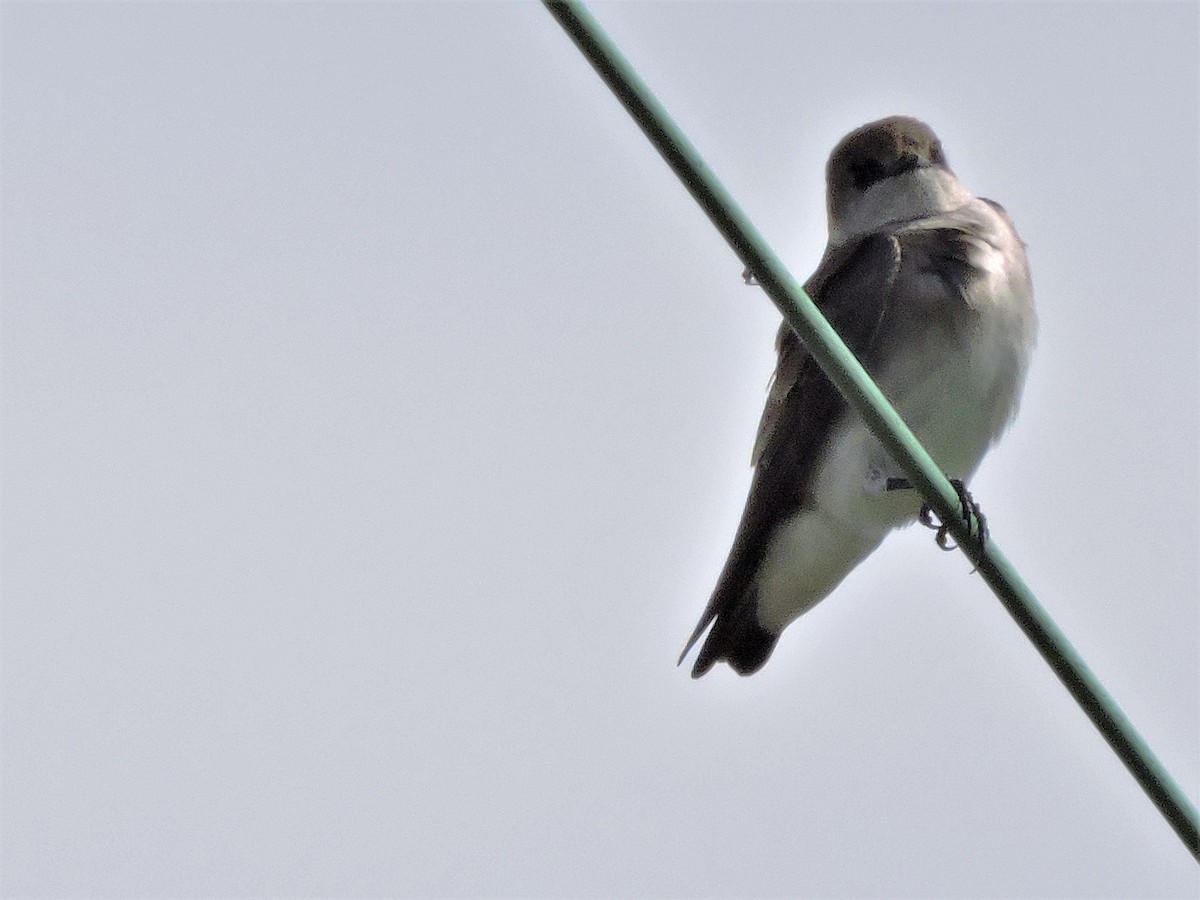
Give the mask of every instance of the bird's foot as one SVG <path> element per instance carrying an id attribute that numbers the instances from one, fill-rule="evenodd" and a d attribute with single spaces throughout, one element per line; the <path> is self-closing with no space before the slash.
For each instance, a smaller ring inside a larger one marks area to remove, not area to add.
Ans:
<path id="1" fill-rule="evenodd" d="M 746 266 L 742 273 L 743 282 L 748 286 L 758 286 L 759 282 L 752 272 L 749 266 Z"/>
<path id="2" fill-rule="evenodd" d="M 979 506 L 960 479 L 951 479 L 960 501 L 962 518 L 968 529 L 977 532 L 981 550 L 985 544 L 988 536 L 987 521 Z M 940 548 L 949 551 L 957 548 L 950 540 L 950 529 L 948 525 L 939 521 L 936 514 L 928 503 L 923 503 L 918 518 L 922 525 L 936 531 L 935 540 Z M 901 477 L 889 477 L 886 482 L 886 491 L 908 490 L 914 488 L 909 479 Z"/>
<path id="3" fill-rule="evenodd" d="M 960 500 L 961 516 L 969 531 L 974 531 L 977 535 L 981 550 L 985 546 L 988 534 L 987 520 L 979 506 L 960 479 L 951 479 L 951 483 L 954 487 Z M 949 537 L 950 530 L 948 525 L 939 521 L 929 504 L 925 502 L 920 509 L 919 518 L 921 524 L 936 531 L 935 539 L 940 548 L 947 551 L 956 549 L 956 545 L 950 542 Z"/>

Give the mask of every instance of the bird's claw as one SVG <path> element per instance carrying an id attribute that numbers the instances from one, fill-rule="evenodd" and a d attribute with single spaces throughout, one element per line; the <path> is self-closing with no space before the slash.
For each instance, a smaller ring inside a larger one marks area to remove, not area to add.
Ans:
<path id="1" fill-rule="evenodd" d="M 935 540 L 939 547 L 944 550 L 949 551 L 956 549 L 956 545 L 951 542 L 949 536 L 949 526 L 937 521 L 935 514 L 928 503 L 922 505 L 919 515 L 919 520 L 922 525 L 936 531 Z"/>
<path id="2" fill-rule="evenodd" d="M 985 546 L 988 534 L 987 521 L 980 508 L 960 479 L 950 479 L 960 499 L 961 517 L 969 531 L 975 531 L 981 549 Z M 936 531 L 935 540 L 940 548 L 947 551 L 956 549 L 957 545 L 951 542 L 949 525 L 938 520 L 931 506 L 927 503 L 922 505 L 919 515 L 919 521 L 926 527 Z"/>
<path id="3" fill-rule="evenodd" d="M 758 286 L 759 282 L 751 270 L 749 266 L 746 266 L 742 273 L 743 282 L 748 286 Z"/>
<path id="4" fill-rule="evenodd" d="M 960 501 L 961 516 L 969 531 L 976 532 L 981 550 L 986 541 L 988 533 L 986 518 L 961 479 L 949 479 L 957 493 Z M 923 503 L 917 518 L 922 525 L 936 532 L 935 539 L 940 548 L 947 551 L 955 550 L 958 546 L 950 541 L 950 526 L 940 521 L 933 509 L 928 503 Z M 888 477 L 885 484 L 886 491 L 912 490 L 913 486 L 909 479 L 902 477 Z"/>

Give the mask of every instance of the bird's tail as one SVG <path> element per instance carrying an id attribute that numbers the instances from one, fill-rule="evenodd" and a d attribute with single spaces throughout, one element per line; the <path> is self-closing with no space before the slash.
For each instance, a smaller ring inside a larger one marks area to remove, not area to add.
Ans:
<path id="1" fill-rule="evenodd" d="M 761 628 L 756 615 L 756 592 L 752 589 L 747 591 L 734 603 L 717 612 L 718 604 L 710 604 L 710 610 L 700 621 L 679 658 L 679 664 L 695 644 L 711 621 L 712 626 L 701 648 L 691 673 L 692 678 L 701 678 L 718 661 L 724 660 L 742 676 L 753 674 L 763 666 L 773 651 L 779 635 Z"/>

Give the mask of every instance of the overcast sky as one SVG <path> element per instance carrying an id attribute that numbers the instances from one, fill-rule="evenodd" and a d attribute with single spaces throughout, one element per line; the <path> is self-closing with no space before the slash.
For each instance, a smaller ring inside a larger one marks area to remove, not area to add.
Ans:
<path id="1" fill-rule="evenodd" d="M 129 4 L 6 3 L 0 11 L 3 448 L 0 890 L 6 897 L 763 896 L 1196 897 L 1198 866 L 963 557 L 940 552 L 925 529 L 901 531 L 784 636 L 766 669 L 746 680 L 722 666 L 697 683 L 673 663 L 721 568 L 741 510 L 779 315 L 584 60 L 540 4 Z M 1007 206 L 1029 248 L 1042 330 L 1020 418 L 973 482 L 994 537 L 1192 798 L 1200 791 L 1200 225 L 1200 8 L 1193 4 L 595 4 L 594 11 L 798 278 L 812 272 L 825 243 L 823 164 L 842 134 L 883 114 L 910 113 L 931 123 L 966 186 Z"/>

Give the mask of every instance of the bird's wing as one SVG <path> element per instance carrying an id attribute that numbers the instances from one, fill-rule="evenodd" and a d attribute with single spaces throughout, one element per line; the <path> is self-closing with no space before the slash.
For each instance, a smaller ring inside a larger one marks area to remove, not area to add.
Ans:
<path id="1" fill-rule="evenodd" d="M 753 453 L 755 474 L 733 547 L 713 594 L 680 659 L 684 657 L 714 619 L 718 620 L 692 671 L 697 678 L 717 660 L 737 651 L 737 643 L 758 644 L 763 661 L 774 643 L 774 635 L 754 634 L 753 601 L 747 593 L 773 530 L 808 501 L 812 477 L 826 441 L 848 406 L 785 320 L 777 339 L 778 361 Z M 858 359 L 870 370 L 876 359 L 879 333 L 887 321 L 901 269 L 902 247 L 896 234 L 878 231 L 827 253 L 805 289 Z M 744 662 L 749 671 L 761 664 L 754 649 L 748 649 Z"/>
<path id="2" fill-rule="evenodd" d="M 899 270 L 901 249 L 894 237 L 880 234 L 864 239 L 846 248 L 827 253 L 804 289 L 854 353 L 859 356 L 874 343 L 874 337 L 883 321 L 889 290 Z M 785 319 L 776 337 L 777 363 L 760 423 L 751 461 L 756 469 L 774 442 L 788 430 L 779 426 L 785 409 L 795 416 L 811 419 L 815 410 L 795 401 L 786 405 L 797 386 L 808 380 L 828 381 Z"/>

